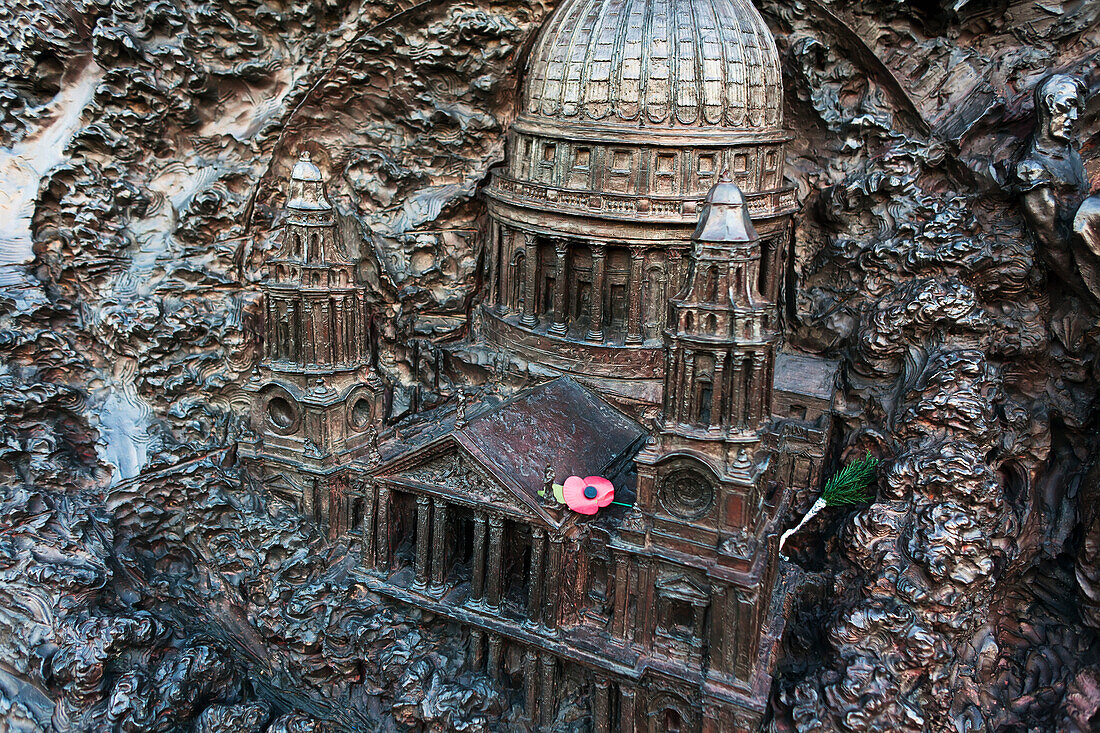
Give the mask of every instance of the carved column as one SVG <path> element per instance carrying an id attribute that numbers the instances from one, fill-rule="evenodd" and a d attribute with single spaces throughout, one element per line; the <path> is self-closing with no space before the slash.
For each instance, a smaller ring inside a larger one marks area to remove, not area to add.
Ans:
<path id="1" fill-rule="evenodd" d="M 532 527 L 530 572 L 528 580 L 528 605 L 527 614 L 529 623 L 537 623 L 539 618 L 539 611 L 541 607 L 541 592 L 543 581 L 542 567 L 543 563 L 544 533 L 540 527 Z"/>
<path id="2" fill-rule="evenodd" d="M 498 610 L 501 604 L 503 548 L 503 540 L 504 518 L 494 515 L 489 516 L 489 559 L 485 594 L 488 605 L 491 609 Z"/>
<path id="3" fill-rule="evenodd" d="M 752 357 L 751 388 L 749 393 L 751 426 L 756 426 L 762 419 L 763 408 L 766 397 L 762 388 L 765 368 L 764 359 L 761 354 L 754 353 Z"/>
<path id="4" fill-rule="evenodd" d="M 726 642 L 726 626 L 724 622 L 728 612 L 727 587 L 719 584 L 711 584 L 711 611 L 715 622 L 710 624 L 709 654 L 711 671 L 726 673 L 729 671 L 728 660 L 728 650 Z M 737 627 L 730 627 L 731 630 Z"/>
<path id="5" fill-rule="evenodd" d="M 303 345 L 305 328 L 303 322 L 304 302 L 292 300 L 286 303 L 286 322 L 285 345 L 280 347 L 285 359 L 301 363 L 306 361 Z"/>
<path id="6" fill-rule="evenodd" d="M 684 372 L 683 377 L 680 383 L 682 404 L 681 411 L 681 422 L 691 423 L 694 422 L 694 410 L 695 406 L 692 399 L 694 390 L 694 352 L 685 350 L 683 360 L 683 368 Z"/>
<path id="7" fill-rule="evenodd" d="M 428 573 L 430 529 L 430 498 L 419 494 L 416 499 L 417 508 L 416 552 L 415 561 L 415 585 L 422 588 L 427 585 Z"/>
<path id="8" fill-rule="evenodd" d="M 618 730 L 619 733 L 636 733 L 635 692 L 634 687 L 628 687 L 624 685 L 620 690 L 620 696 Z"/>
<path id="9" fill-rule="evenodd" d="M 388 486 L 382 485 L 378 489 L 377 524 L 376 540 L 377 556 L 377 567 L 383 574 L 387 574 L 390 569 L 390 543 L 391 535 L 390 512 L 390 490 Z"/>
<path id="10" fill-rule="evenodd" d="M 317 509 L 319 509 L 319 524 L 324 530 L 326 534 L 331 536 L 330 513 L 331 496 L 329 487 L 325 481 L 321 479 L 314 479 L 313 484 L 314 501 Z"/>
<path id="11" fill-rule="evenodd" d="M 629 344 L 641 344 L 643 340 L 641 331 L 643 282 L 643 268 L 645 256 L 645 249 L 640 246 L 632 246 L 630 250 L 629 299 L 627 335 L 625 341 Z"/>
<path id="12" fill-rule="evenodd" d="M 363 499 L 364 505 L 361 529 L 363 538 L 362 556 L 365 569 L 372 570 L 376 565 L 375 532 L 375 519 L 377 496 L 377 488 L 371 480 L 365 484 L 365 489 Z"/>
<path id="13" fill-rule="evenodd" d="M 593 699 L 593 733 L 611 733 L 610 718 L 609 682 L 607 678 L 597 676 L 595 679 Z"/>
<path id="14" fill-rule="evenodd" d="M 315 517 L 314 512 L 315 492 L 314 482 L 307 481 L 303 487 L 299 507 L 300 512 L 307 517 L 311 518 Z"/>
<path id="15" fill-rule="evenodd" d="M 498 286 L 502 228 L 498 221 L 491 219 L 489 237 L 489 245 L 487 253 L 486 279 L 488 286 L 488 305 L 495 306 L 498 302 Z"/>
<path id="16" fill-rule="evenodd" d="M 538 256 L 537 238 L 533 234 L 525 233 L 525 273 L 523 314 L 520 319 L 520 323 L 525 326 L 534 327 L 538 324 L 536 297 L 537 290 Z"/>
<path id="17" fill-rule="evenodd" d="M 472 602 L 476 604 L 482 602 L 484 589 L 486 538 L 486 518 L 483 512 L 475 512 L 473 519 L 474 532 L 473 545 L 472 572 L 470 596 Z"/>
<path id="18" fill-rule="evenodd" d="M 615 588 L 612 630 L 613 637 L 617 640 L 625 640 L 626 615 L 628 588 L 628 556 L 623 553 L 615 553 Z"/>
<path id="19" fill-rule="evenodd" d="M 529 648 L 525 651 L 524 660 L 525 713 L 528 720 L 533 724 L 537 721 L 538 709 L 538 672 L 537 655 L 533 649 Z"/>
<path id="20" fill-rule="evenodd" d="M 591 246 L 592 254 L 592 266 L 593 278 L 590 308 L 590 326 L 587 335 L 588 340 L 602 342 L 604 337 L 602 328 L 603 320 L 603 308 L 604 298 L 606 247 L 600 243 Z"/>
<path id="21" fill-rule="evenodd" d="M 668 250 L 669 283 L 671 284 L 671 292 L 668 293 L 669 297 L 675 297 L 679 295 L 683 285 L 682 276 L 682 251 L 677 248 Z"/>
<path id="22" fill-rule="evenodd" d="M 745 381 L 744 376 L 745 357 L 741 355 L 734 355 L 732 362 L 731 397 L 731 408 L 730 413 L 734 419 L 731 427 L 741 428 L 745 425 L 744 408 Z"/>
<path id="23" fill-rule="evenodd" d="M 342 295 L 337 294 L 332 297 L 330 310 L 331 316 L 330 328 L 332 333 L 332 363 L 336 365 L 345 363 L 345 338 L 346 334 L 344 325 L 345 321 L 345 300 Z"/>
<path id="24" fill-rule="evenodd" d="M 447 516 L 448 511 L 447 504 L 439 498 L 433 498 L 432 558 L 431 563 L 431 592 L 438 594 L 442 592 L 444 588 L 447 538 L 446 534 Z"/>
<path id="25" fill-rule="evenodd" d="M 488 637 L 488 654 L 487 671 L 490 677 L 495 680 L 499 680 L 501 676 L 501 668 L 503 639 L 500 635 L 489 632 Z"/>
<path id="26" fill-rule="evenodd" d="M 540 725 L 547 727 L 553 724 L 557 708 L 557 702 L 555 690 L 556 659 L 547 652 L 540 654 L 541 675 L 540 686 L 540 696 L 541 700 L 539 720 Z"/>
<path id="27" fill-rule="evenodd" d="M 554 241 L 556 259 L 555 282 L 553 298 L 554 321 L 548 332 L 557 335 L 564 335 L 567 331 L 566 297 L 567 277 L 567 261 L 569 248 L 567 240 L 559 239 Z"/>
<path id="28" fill-rule="evenodd" d="M 655 627 L 656 599 L 653 572 L 654 562 L 649 559 L 642 559 L 640 563 L 639 587 L 643 589 L 642 598 L 642 607 L 639 611 L 640 621 L 640 639 L 642 644 L 648 646 L 653 643 L 653 632 Z"/>
<path id="29" fill-rule="evenodd" d="M 543 622 L 546 627 L 552 629 L 557 627 L 559 594 L 561 586 L 561 559 L 563 538 L 555 535 L 549 537 L 549 542 L 545 577 L 547 581 L 544 585 Z"/>
<path id="30" fill-rule="evenodd" d="M 484 632 L 478 629 L 471 629 L 470 634 L 470 665 L 472 669 L 479 671 L 483 668 L 485 651 L 485 636 Z"/>
<path id="31" fill-rule="evenodd" d="M 726 353 L 720 350 L 715 356 L 715 362 L 713 382 L 711 417 L 711 423 L 716 426 L 720 426 L 725 422 L 722 410 L 723 402 L 723 390 L 725 379 L 724 373 Z"/>
<path id="32" fill-rule="evenodd" d="M 674 335 L 666 353 L 666 369 L 663 399 L 664 420 L 671 422 L 678 421 L 679 417 L 678 401 L 675 396 L 679 394 L 676 388 L 680 367 L 680 350 L 677 346 L 677 340 Z"/>

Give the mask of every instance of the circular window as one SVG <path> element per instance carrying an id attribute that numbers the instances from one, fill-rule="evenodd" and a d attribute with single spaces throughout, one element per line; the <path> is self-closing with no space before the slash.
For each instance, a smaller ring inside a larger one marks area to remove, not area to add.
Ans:
<path id="1" fill-rule="evenodd" d="M 296 414 L 294 406 L 285 398 L 281 396 L 275 396 L 270 399 L 267 404 L 267 409 L 268 417 L 272 424 L 279 429 L 286 430 L 292 427 L 295 421 Z"/>
<path id="2" fill-rule="evenodd" d="M 710 509 L 714 500 L 714 489 L 709 480 L 699 471 L 685 468 L 672 471 L 662 481 L 660 492 L 662 502 L 668 511 L 681 518 L 692 519 L 700 517 Z"/>
<path id="3" fill-rule="evenodd" d="M 350 421 L 353 427 L 360 429 L 365 428 L 371 421 L 371 402 L 366 398 L 360 398 L 353 403 L 350 412 Z"/>

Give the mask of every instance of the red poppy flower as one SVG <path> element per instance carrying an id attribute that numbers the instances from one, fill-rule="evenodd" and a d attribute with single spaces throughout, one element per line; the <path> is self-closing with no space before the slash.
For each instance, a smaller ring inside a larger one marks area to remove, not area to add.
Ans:
<path id="1" fill-rule="evenodd" d="M 599 509 L 608 505 L 614 500 L 614 488 L 612 483 L 605 478 L 597 476 L 591 476 L 584 478 L 576 476 L 570 476 L 564 483 L 562 491 L 565 502 L 569 508 L 576 512 L 588 515 L 596 514 Z"/>

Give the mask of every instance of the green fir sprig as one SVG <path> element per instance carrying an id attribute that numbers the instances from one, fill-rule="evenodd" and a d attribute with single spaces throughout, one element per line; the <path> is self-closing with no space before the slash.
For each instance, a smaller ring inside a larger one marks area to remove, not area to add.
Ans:
<path id="1" fill-rule="evenodd" d="M 822 497 L 828 506 L 836 506 L 862 504 L 870 501 L 871 497 L 867 491 L 867 487 L 874 480 L 880 461 L 868 452 L 864 458 L 849 463 L 829 479 L 822 493 Z"/>

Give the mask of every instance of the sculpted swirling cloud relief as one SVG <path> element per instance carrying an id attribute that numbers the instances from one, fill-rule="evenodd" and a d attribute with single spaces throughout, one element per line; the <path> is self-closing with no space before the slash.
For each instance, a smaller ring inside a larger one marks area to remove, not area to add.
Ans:
<path id="1" fill-rule="evenodd" d="M 242 731 L 381 730 L 490 730 L 519 702 L 502 694 L 501 681 L 468 669 L 461 636 L 439 618 L 382 600 L 353 579 L 362 548 L 323 531 L 239 470 L 234 446 L 249 435 L 247 383 L 258 359 L 259 279 L 275 239 L 286 179 L 303 146 L 326 168 L 343 240 L 358 243 L 381 373 L 392 389 L 392 411 L 430 410 L 465 384 L 494 379 L 476 351 L 442 348 L 466 337 L 470 306 L 484 296 L 479 269 L 487 171 L 502 160 L 527 46 L 552 8 L 544 4 L 85 0 L 51 5 L 16 0 L 0 7 L 0 418 L 0 712 L 6 730 Z M 777 731 L 1004 729 L 1092 730 L 1100 708 L 1100 519 L 1096 465 L 1097 304 L 1093 298 L 1085 201 L 1098 178 L 1097 9 L 1089 3 L 868 2 L 759 2 L 784 64 L 788 172 L 800 199 L 782 305 L 787 343 L 842 362 L 834 464 L 874 451 L 884 462 L 870 505 L 824 512 L 790 547 L 792 598 L 766 725 Z M 1054 71 L 1080 79 L 1078 116 L 1069 143 L 1047 138 L 1071 103 L 1033 92 Z M 1062 143 L 1080 155 L 1084 178 L 1074 182 L 1034 161 Z M 586 730 L 589 702 L 581 689 L 566 692 L 560 730 Z"/>

